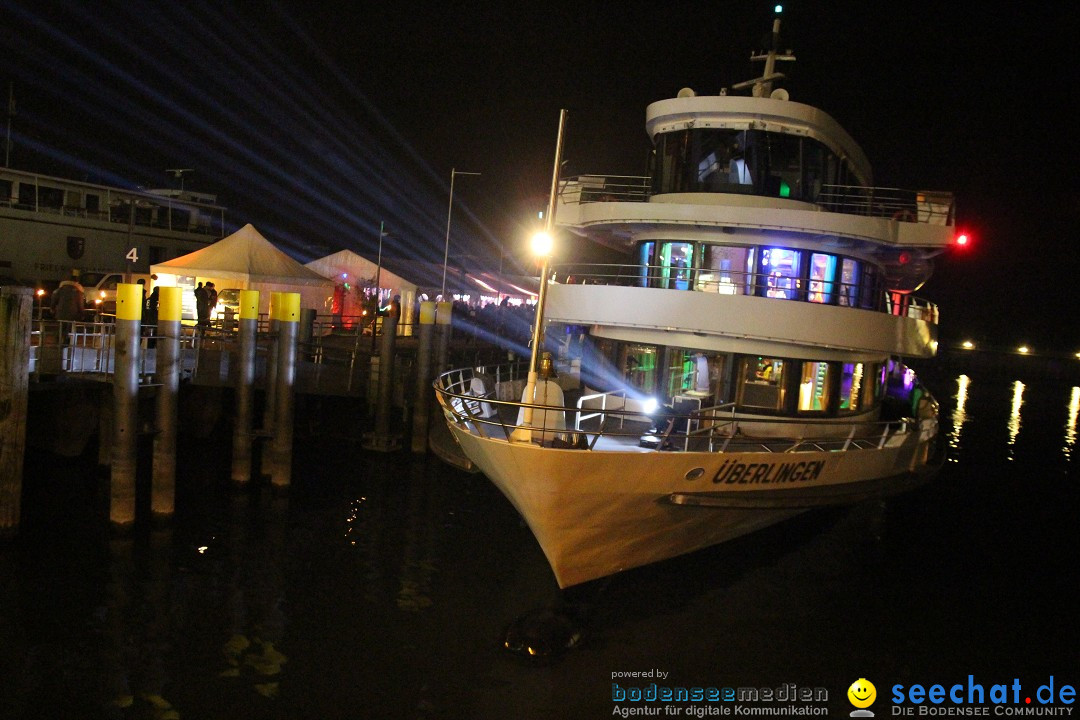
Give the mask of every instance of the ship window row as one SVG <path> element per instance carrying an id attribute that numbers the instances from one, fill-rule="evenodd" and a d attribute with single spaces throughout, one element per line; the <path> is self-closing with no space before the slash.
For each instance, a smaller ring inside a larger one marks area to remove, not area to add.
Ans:
<path id="1" fill-rule="evenodd" d="M 638 245 L 638 286 L 757 296 L 879 310 L 883 297 L 882 275 L 876 266 L 865 261 L 836 254 L 773 246 L 736 246 L 678 241 L 645 241 Z"/>
<path id="2" fill-rule="evenodd" d="M 758 130 L 692 128 L 660 134 L 656 138 L 651 174 L 653 194 L 696 192 L 736 193 L 817 202 L 824 185 L 864 185 L 849 165 L 822 143 L 810 137 Z"/>
<path id="3" fill-rule="evenodd" d="M 105 202 L 100 194 L 25 182 L 15 183 L 9 180 L 0 180 L 0 204 L 20 209 L 78 217 L 85 217 L 140 226 L 179 230 L 187 232 L 214 232 L 213 220 L 210 214 L 186 207 L 170 206 L 141 198 L 133 201 L 128 197 L 117 197 Z"/>
<path id="4" fill-rule="evenodd" d="M 597 367 L 615 368 L 614 376 L 586 378 L 588 385 L 608 390 L 624 387 L 666 403 L 691 400 L 701 409 L 734 402 L 735 410 L 767 415 L 836 417 L 868 412 L 881 400 L 885 381 L 885 363 L 821 361 L 738 354 L 619 341 L 597 338 L 594 347 L 603 361 Z"/>

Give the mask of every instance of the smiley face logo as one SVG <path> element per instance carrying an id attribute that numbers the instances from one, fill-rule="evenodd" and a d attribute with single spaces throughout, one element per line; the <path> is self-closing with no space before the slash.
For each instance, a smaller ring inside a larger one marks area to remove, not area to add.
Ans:
<path id="1" fill-rule="evenodd" d="M 876 689 L 874 685 L 863 677 L 851 684 L 847 692 L 848 698 L 852 705 L 857 708 L 866 708 L 873 704 L 876 698 Z"/>

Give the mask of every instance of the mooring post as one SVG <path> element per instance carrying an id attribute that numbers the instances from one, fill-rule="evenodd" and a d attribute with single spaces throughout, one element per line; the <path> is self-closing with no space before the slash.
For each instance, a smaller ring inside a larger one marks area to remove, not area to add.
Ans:
<path id="1" fill-rule="evenodd" d="M 168 517 L 173 515 L 175 510 L 175 494 L 179 381 L 181 362 L 181 341 L 182 289 L 178 287 L 159 287 L 158 318 L 155 346 L 155 369 L 158 388 L 155 406 L 155 421 L 156 431 L 153 443 L 153 458 L 151 492 L 151 512 L 154 517 Z"/>
<path id="2" fill-rule="evenodd" d="M 4 286 L 0 288 L 0 468 L 0 537 L 14 536 L 19 530 L 29 381 L 29 363 L 33 298 L 33 290 L 29 288 Z"/>
<path id="3" fill-rule="evenodd" d="M 283 292 L 278 294 L 278 303 L 274 310 L 278 321 L 278 364 L 276 390 L 276 413 L 273 437 L 271 443 L 271 483 L 277 487 L 287 487 L 291 482 L 295 369 L 297 353 L 298 328 L 300 316 L 300 293 Z"/>
<path id="4" fill-rule="evenodd" d="M 435 302 L 423 300 L 420 304 L 418 339 L 417 380 L 415 393 L 411 443 L 412 452 L 422 454 L 428 451 L 429 418 L 431 391 L 432 340 L 435 318 Z"/>
<path id="5" fill-rule="evenodd" d="M 438 341 L 436 372 L 440 374 L 449 369 L 449 347 L 452 330 L 452 319 L 453 303 L 448 301 L 439 301 L 437 305 L 436 321 L 437 329 L 437 343 Z"/>
<path id="6" fill-rule="evenodd" d="M 394 352 L 398 318 L 392 315 L 383 318 L 379 362 L 378 392 L 376 407 L 375 431 L 363 434 L 363 448 L 382 452 L 389 452 L 399 449 L 400 436 L 390 432 L 390 419 L 394 369 Z"/>
<path id="7" fill-rule="evenodd" d="M 278 336 L 280 323 L 276 318 L 276 312 L 282 293 L 277 291 L 271 291 L 269 305 L 268 340 L 268 352 L 266 361 L 265 384 L 265 402 L 262 427 L 263 433 L 268 436 L 273 434 L 276 411 L 276 401 L 278 362 Z"/>
<path id="8" fill-rule="evenodd" d="M 250 481 L 252 469 L 253 425 L 253 387 L 255 375 L 255 360 L 258 324 L 259 291 L 243 289 L 240 293 L 239 322 L 238 332 L 240 341 L 239 364 L 236 391 L 236 406 L 233 435 L 232 452 L 232 482 L 243 485 Z"/>
<path id="9" fill-rule="evenodd" d="M 136 505 L 136 453 L 137 449 L 139 372 L 141 360 L 142 285 L 122 283 L 117 285 L 115 327 L 116 339 L 113 364 L 113 442 L 110 478 L 110 521 L 114 527 L 122 528 L 134 525 Z"/>

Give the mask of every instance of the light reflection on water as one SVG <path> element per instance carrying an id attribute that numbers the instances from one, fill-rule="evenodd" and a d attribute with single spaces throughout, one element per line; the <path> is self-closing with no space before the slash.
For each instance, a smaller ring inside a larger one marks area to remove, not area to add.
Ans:
<path id="1" fill-rule="evenodd" d="M 966 412 L 966 407 L 968 396 L 968 389 L 971 381 L 968 375 L 962 374 L 957 379 L 957 392 L 954 398 L 956 404 L 953 410 L 951 418 L 952 422 L 952 428 L 947 437 L 949 449 L 960 450 L 960 441 L 963 428 L 968 419 Z M 958 462 L 959 458 L 954 454 L 949 458 L 950 462 Z"/>
<path id="2" fill-rule="evenodd" d="M 1064 443 L 1062 449 L 1062 454 L 1067 461 L 1071 459 L 1072 452 L 1076 439 L 1076 431 L 1078 412 L 1080 409 L 1080 387 L 1074 386 L 1071 390 L 1070 400 L 1068 406 L 1068 414 L 1065 428 Z"/>
<path id="3" fill-rule="evenodd" d="M 1013 383 L 1013 393 L 1008 425 L 1009 438 L 1008 443 L 1009 449 L 1008 458 L 1011 462 L 1014 458 L 1014 450 L 1016 438 L 1019 433 L 1021 425 L 1021 410 L 1023 403 L 1023 396 L 1025 388 L 1025 384 L 1018 380 Z"/>

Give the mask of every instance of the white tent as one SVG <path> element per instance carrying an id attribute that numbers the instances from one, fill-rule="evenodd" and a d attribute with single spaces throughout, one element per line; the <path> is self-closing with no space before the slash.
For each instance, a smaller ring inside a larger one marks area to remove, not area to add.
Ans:
<path id="1" fill-rule="evenodd" d="M 350 317 L 359 316 L 362 311 L 362 292 L 377 285 L 380 289 L 380 300 L 384 305 L 394 295 L 401 295 L 401 321 L 404 334 L 411 334 L 417 285 L 388 270 L 385 266 L 380 268 L 378 264 L 350 250 L 343 250 L 308 263 L 304 267 L 332 280 L 338 289 L 339 303 L 338 311 L 345 319 L 347 324 L 351 324 Z"/>
<path id="2" fill-rule="evenodd" d="M 191 291 L 197 282 L 213 282 L 218 291 L 232 288 L 260 291 L 260 312 L 268 312 L 271 291 L 301 293 L 301 308 L 313 308 L 320 314 L 329 312 L 329 305 L 334 289 L 333 281 L 304 266 L 276 247 L 256 230 L 250 223 L 232 234 L 202 249 L 169 261 L 152 265 L 150 271 L 158 276 L 158 284 L 180 286 Z M 190 292 L 184 292 L 185 318 L 193 315 L 194 295 Z"/>

